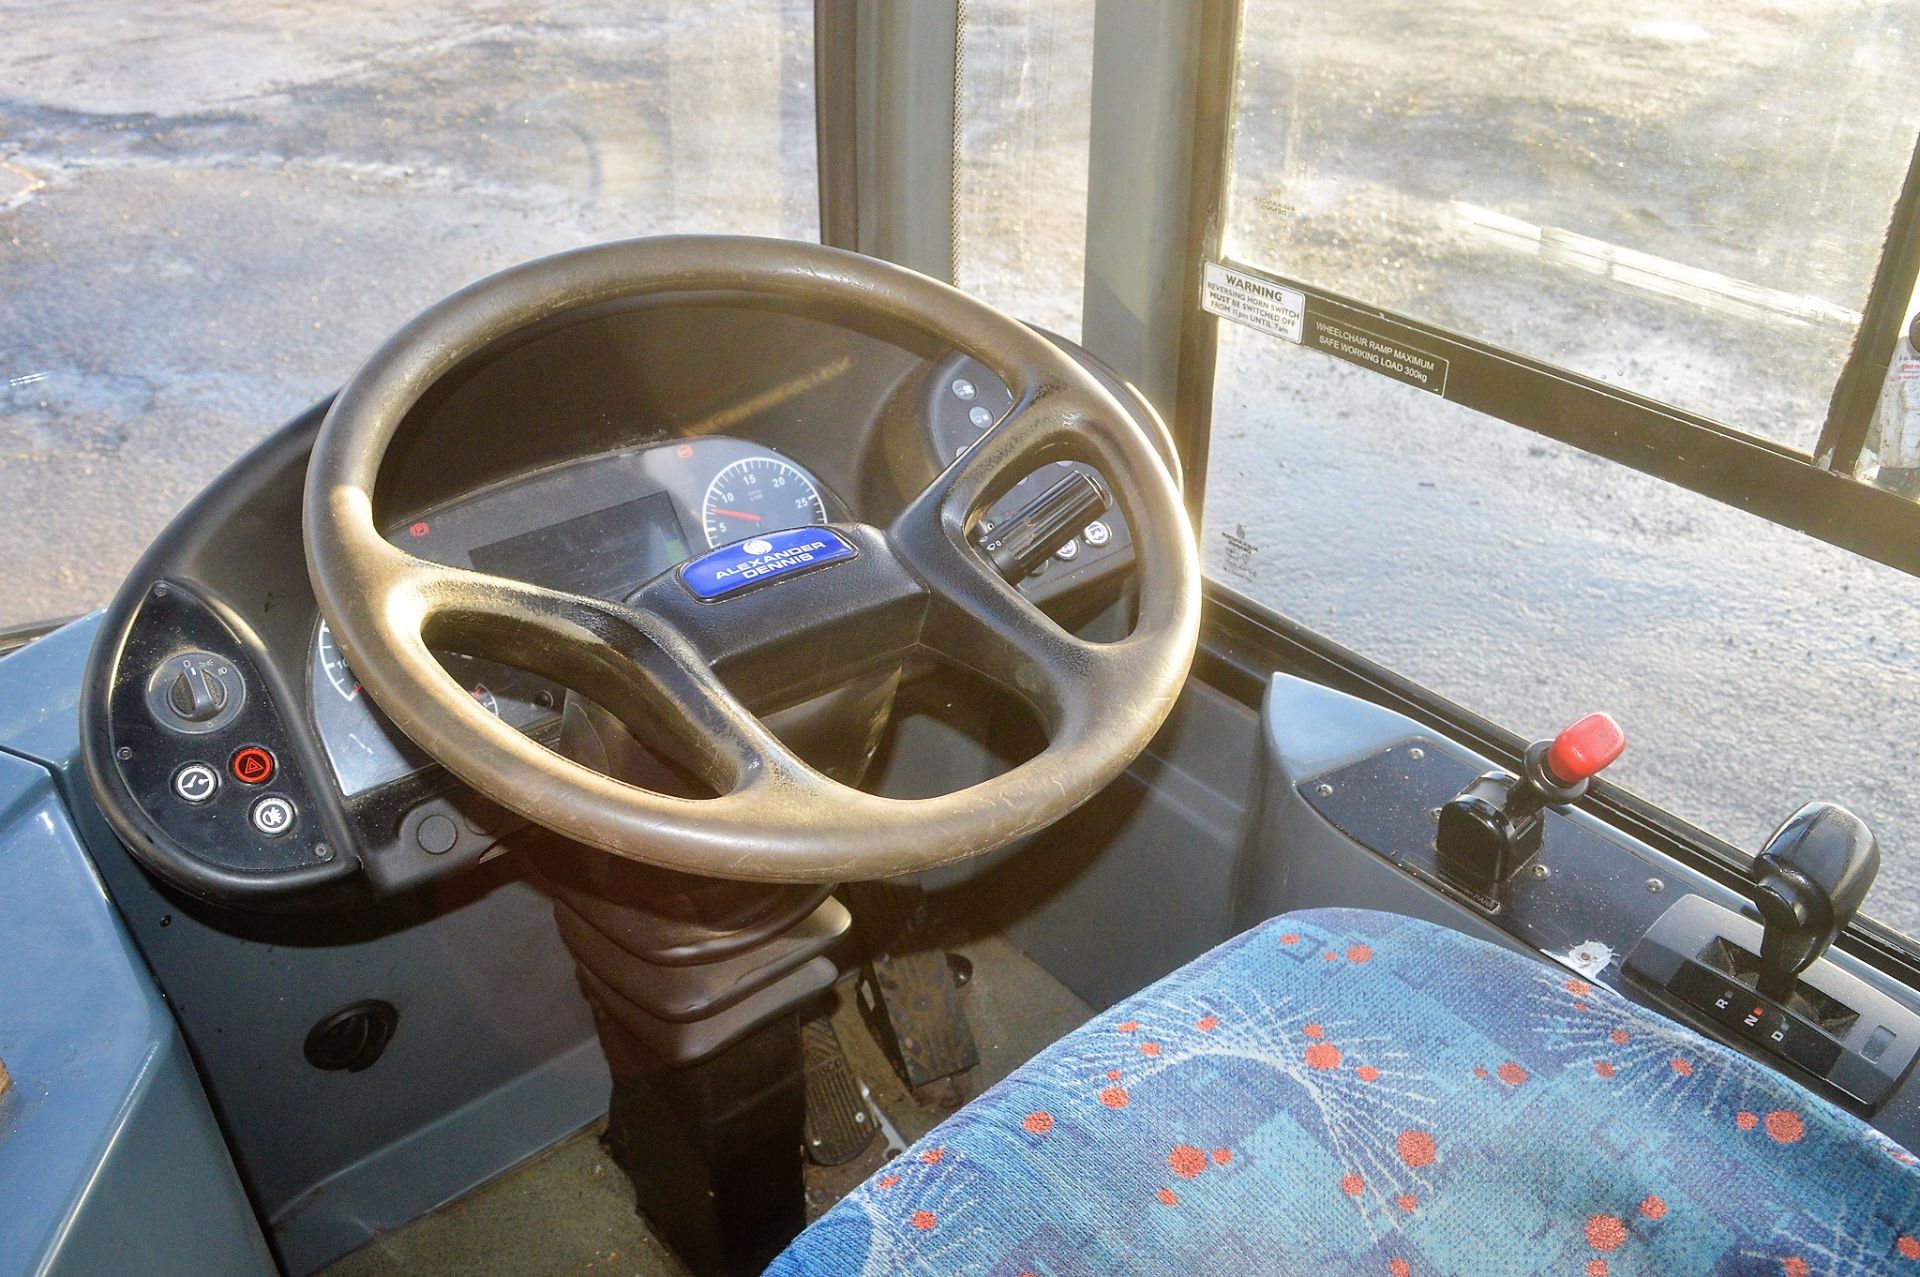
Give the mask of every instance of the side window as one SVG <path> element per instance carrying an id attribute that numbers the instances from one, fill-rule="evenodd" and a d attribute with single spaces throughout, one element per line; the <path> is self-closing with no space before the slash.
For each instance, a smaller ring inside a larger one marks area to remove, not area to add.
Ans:
<path id="1" fill-rule="evenodd" d="M 100 607 L 166 521 L 235 456 L 341 383 L 380 339 L 416 310 L 493 269 L 582 244 L 663 231 L 724 231 L 817 239 L 812 1 L 637 0 L 623 5 L 540 10 L 434 3 L 259 11 L 248 5 L 138 6 L 33 5 L 10 10 L 0 52 L 0 396 L 0 508 L 7 512 L 8 553 L 0 559 L 0 627 Z"/>
<path id="2" fill-rule="evenodd" d="M 1856 334 L 1920 126 L 1920 49 L 1912 6 L 1715 4 L 1674 19 L 1616 5 L 1572 11 L 1443 3 L 1414 11 L 1380 0 L 1333 6 L 1247 0 L 1224 255 L 1274 278 L 1410 318 L 1811 454 Z M 1615 712 L 1634 742 L 1611 776 L 1632 790 L 1731 842 L 1754 848 L 1799 799 L 1828 796 L 1856 808 L 1879 831 L 1887 861 L 1869 911 L 1909 935 L 1920 935 L 1920 791 L 1908 766 L 1920 699 L 1920 585 L 1904 573 L 1465 407 L 1450 396 L 1445 370 L 1359 326 L 1300 342 L 1226 321 L 1221 324 L 1202 532 L 1211 577 L 1523 734 L 1541 734 L 1591 708 Z"/>
<path id="3" fill-rule="evenodd" d="M 1254 0 L 1246 4 L 1228 248 L 1229 255 L 1811 452 L 1858 324 L 1920 120 L 1920 49 L 1913 6 L 1818 3 L 1784 8 L 1750 0 L 1691 7 L 1683 19 L 1633 7 L 1596 6 L 1547 15 L 1530 6 L 1437 4 L 1409 30 L 1391 0 L 1333 6 Z"/>

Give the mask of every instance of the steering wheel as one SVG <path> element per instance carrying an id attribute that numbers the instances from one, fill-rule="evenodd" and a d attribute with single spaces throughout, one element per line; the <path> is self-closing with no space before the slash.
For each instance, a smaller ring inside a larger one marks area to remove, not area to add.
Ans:
<path id="1" fill-rule="evenodd" d="M 1030 328 L 942 283 L 873 258 L 793 241 L 691 235 L 617 242 L 556 255 L 492 275 L 432 306 L 392 336 L 344 386 L 323 423 L 310 459 L 302 511 L 308 567 L 320 609 L 365 689 L 406 735 L 467 784 L 532 822 L 609 853 L 703 876 L 781 882 L 835 882 L 913 872 L 996 849 L 1067 814 L 1111 781 L 1144 747 L 1170 711 L 1193 659 L 1200 606 L 1195 542 L 1177 487 L 1150 439 L 1089 372 Z M 621 604 L 426 561 L 390 544 L 375 526 L 373 491 L 385 454 L 408 411 L 450 369 L 528 325 L 578 308 L 650 295 L 717 291 L 758 295 L 926 335 L 976 358 L 1012 388 L 1016 405 L 883 528 L 854 523 L 824 530 L 852 553 L 707 600 L 682 568 L 662 573 Z M 756 716 L 904 660 L 921 649 L 1005 686 L 1035 709 L 1049 742 L 1040 753 L 992 779 L 943 796 L 900 800 L 864 793 L 810 768 Z M 1036 466 L 1065 459 L 1088 463 L 1106 477 L 1133 532 L 1138 583 L 1138 621 L 1125 639 L 1099 644 L 1067 633 L 1001 580 L 968 537 L 982 510 Z M 676 797 L 620 782 L 549 750 L 481 708 L 435 661 L 434 646 L 492 657 L 553 678 L 613 714 L 641 740 L 661 743 L 717 796 Z"/>

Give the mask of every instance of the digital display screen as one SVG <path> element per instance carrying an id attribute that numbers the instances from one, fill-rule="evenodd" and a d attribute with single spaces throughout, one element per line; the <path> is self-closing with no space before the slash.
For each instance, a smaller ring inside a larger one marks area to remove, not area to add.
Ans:
<path id="1" fill-rule="evenodd" d="M 559 590 L 619 601 L 653 575 L 685 560 L 690 553 L 671 496 L 663 491 L 472 549 L 469 561 L 478 570 Z"/>

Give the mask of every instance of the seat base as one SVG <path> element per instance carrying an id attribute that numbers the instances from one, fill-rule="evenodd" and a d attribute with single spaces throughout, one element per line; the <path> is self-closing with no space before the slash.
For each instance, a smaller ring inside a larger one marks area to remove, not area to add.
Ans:
<path id="1" fill-rule="evenodd" d="M 1326 910 L 1281 917 L 1221 947 L 1064 1038 L 896 1159 L 800 1237 L 769 1274 L 1353 1273 L 1370 1275 L 1564 1273 L 1783 1274 L 1920 1272 L 1920 1177 L 1904 1149 L 1792 1083 L 1565 970 L 1422 922 L 1368 911 Z"/>

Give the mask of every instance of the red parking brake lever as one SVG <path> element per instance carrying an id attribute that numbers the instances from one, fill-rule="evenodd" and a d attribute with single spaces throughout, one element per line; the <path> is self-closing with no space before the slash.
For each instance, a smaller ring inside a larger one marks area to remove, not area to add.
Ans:
<path id="1" fill-rule="evenodd" d="M 1607 713 L 1595 712 L 1581 718 L 1561 731 L 1552 741 L 1546 753 L 1545 766 L 1549 776 L 1564 788 L 1573 787 L 1599 773 L 1619 758 L 1626 746 L 1626 735 L 1618 723 Z"/>

